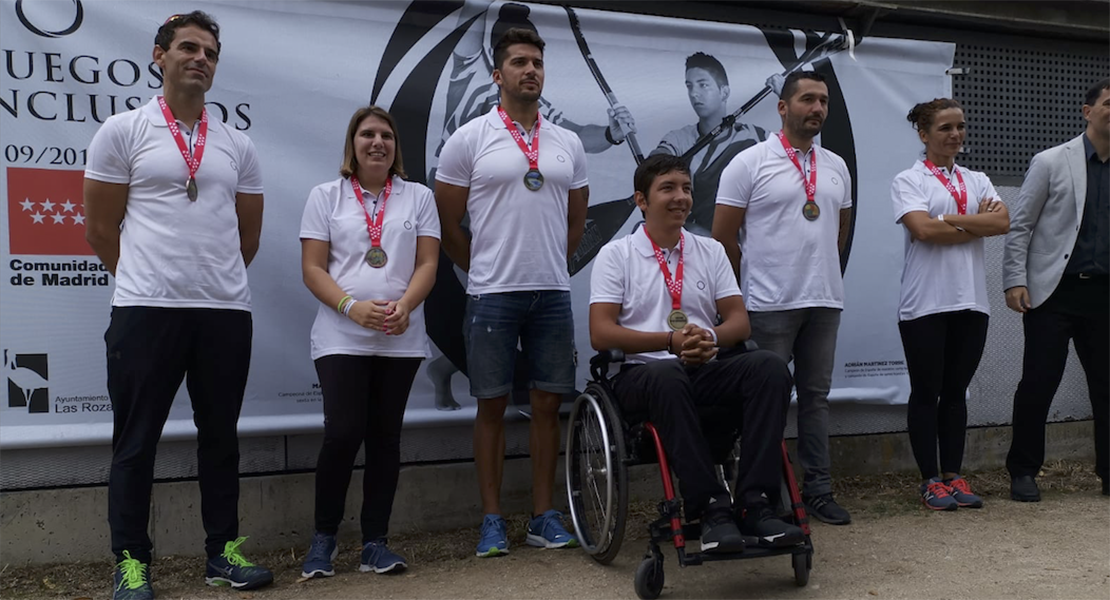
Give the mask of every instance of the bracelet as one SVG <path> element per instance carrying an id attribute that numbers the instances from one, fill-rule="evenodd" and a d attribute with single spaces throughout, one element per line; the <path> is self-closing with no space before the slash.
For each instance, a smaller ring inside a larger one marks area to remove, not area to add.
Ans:
<path id="1" fill-rule="evenodd" d="M 614 140 L 611 134 L 611 130 L 610 126 L 606 126 L 604 133 L 606 141 L 614 146 L 622 144 L 625 140 L 623 139 L 619 141 Z"/>
<path id="2" fill-rule="evenodd" d="M 343 308 L 342 313 L 345 316 L 349 316 L 349 312 L 350 312 L 353 306 L 356 302 L 358 301 L 352 298 Z"/>
<path id="3" fill-rule="evenodd" d="M 676 354 L 671 350 L 673 341 L 674 331 L 669 331 L 667 339 L 667 345 L 666 350 L 669 352 L 667 353 Z"/>
<path id="4" fill-rule="evenodd" d="M 337 312 L 342 313 L 344 304 L 347 300 L 352 300 L 352 296 L 346 295 L 340 300 L 337 306 Z"/>

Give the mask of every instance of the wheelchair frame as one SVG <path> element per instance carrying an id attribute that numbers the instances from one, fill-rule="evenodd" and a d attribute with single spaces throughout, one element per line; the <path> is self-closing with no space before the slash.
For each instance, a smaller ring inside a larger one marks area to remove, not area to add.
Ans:
<path id="1" fill-rule="evenodd" d="M 813 548 L 808 521 L 784 439 L 782 445 L 783 491 L 780 495 L 791 521 L 803 530 L 804 542 L 782 548 L 759 546 L 756 538 L 745 536 L 746 548 L 742 553 L 719 554 L 687 551 L 686 540 L 700 538 L 700 523 L 682 523 L 681 500 L 677 498 L 668 461 L 658 431 L 650 421 L 630 425 L 623 419 L 607 376 L 608 365 L 625 362 L 623 351 L 611 350 L 599 353 L 590 360 L 591 380 L 575 402 L 570 413 L 566 447 L 566 480 L 571 517 L 580 545 L 597 563 L 608 564 L 615 558 L 622 544 L 628 510 L 628 467 L 658 461 L 664 499 L 658 504 L 659 518 L 649 524 L 650 539 L 646 554 L 637 568 L 634 580 L 635 590 L 641 599 L 652 600 L 660 596 L 664 581 L 662 543 L 673 542 L 679 567 L 696 566 L 707 562 L 791 555 L 796 586 L 806 586 L 812 566 Z M 719 464 L 718 471 L 731 495 L 736 483 L 739 444 L 735 444 L 731 458 L 734 479 L 729 483 Z"/>

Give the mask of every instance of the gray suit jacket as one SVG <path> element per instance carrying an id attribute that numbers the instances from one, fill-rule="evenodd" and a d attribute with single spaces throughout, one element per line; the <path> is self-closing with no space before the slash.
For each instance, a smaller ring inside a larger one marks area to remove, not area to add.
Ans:
<path id="1" fill-rule="evenodd" d="M 1043 151 L 1033 157 L 1021 188 L 1017 205 L 1010 208 L 1010 230 L 1007 236 L 1003 264 L 1003 277 L 1004 289 L 1020 286 L 1028 287 L 1032 308 L 1040 305 L 1056 290 L 1075 245 L 1085 205 L 1087 182 L 1085 149 L 1082 135 L 1057 146 Z"/>

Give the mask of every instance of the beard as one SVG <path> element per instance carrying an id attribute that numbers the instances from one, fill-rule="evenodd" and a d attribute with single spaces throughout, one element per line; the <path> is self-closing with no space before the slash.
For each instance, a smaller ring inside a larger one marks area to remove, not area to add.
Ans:
<path id="1" fill-rule="evenodd" d="M 819 124 L 815 126 L 807 122 L 810 118 L 810 115 L 790 115 L 787 121 L 787 124 L 793 132 L 812 138 L 817 136 L 821 132 L 824 122 L 823 118 Z"/>

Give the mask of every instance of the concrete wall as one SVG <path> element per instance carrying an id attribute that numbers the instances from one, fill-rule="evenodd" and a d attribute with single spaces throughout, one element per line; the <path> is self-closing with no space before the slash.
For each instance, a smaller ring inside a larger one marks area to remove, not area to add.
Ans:
<path id="1" fill-rule="evenodd" d="M 0 563 L 44 563 L 101 560 L 109 558 L 110 538 L 106 520 L 107 490 L 105 486 L 9 492 L 0 494 Z M 402 469 L 391 525 L 393 532 L 477 528 L 481 514 L 472 462 L 411 466 Z M 313 473 L 243 477 L 240 502 L 241 534 L 251 536 L 251 551 L 289 549 L 299 553 L 306 549 L 313 532 Z M 156 483 L 151 504 L 151 535 L 158 556 L 203 554 L 203 533 L 200 523 L 198 486 L 193 480 Z M 831 441 L 834 477 L 915 469 L 906 433 L 876 435 L 834 437 Z M 1010 440 L 1010 427 L 969 429 L 966 466 L 969 471 L 1002 466 Z M 1088 421 L 1048 425 L 1049 457 L 1093 460 L 1092 423 Z M 505 463 L 503 505 L 506 515 L 530 511 L 530 468 L 528 459 L 510 459 Z M 632 499 L 652 500 L 661 496 L 656 465 L 637 467 L 630 472 Z M 357 470 L 352 480 L 341 537 L 349 542 L 358 538 L 358 513 L 361 500 L 362 470 Z M 557 505 L 565 505 L 562 469 L 557 476 Z"/>

